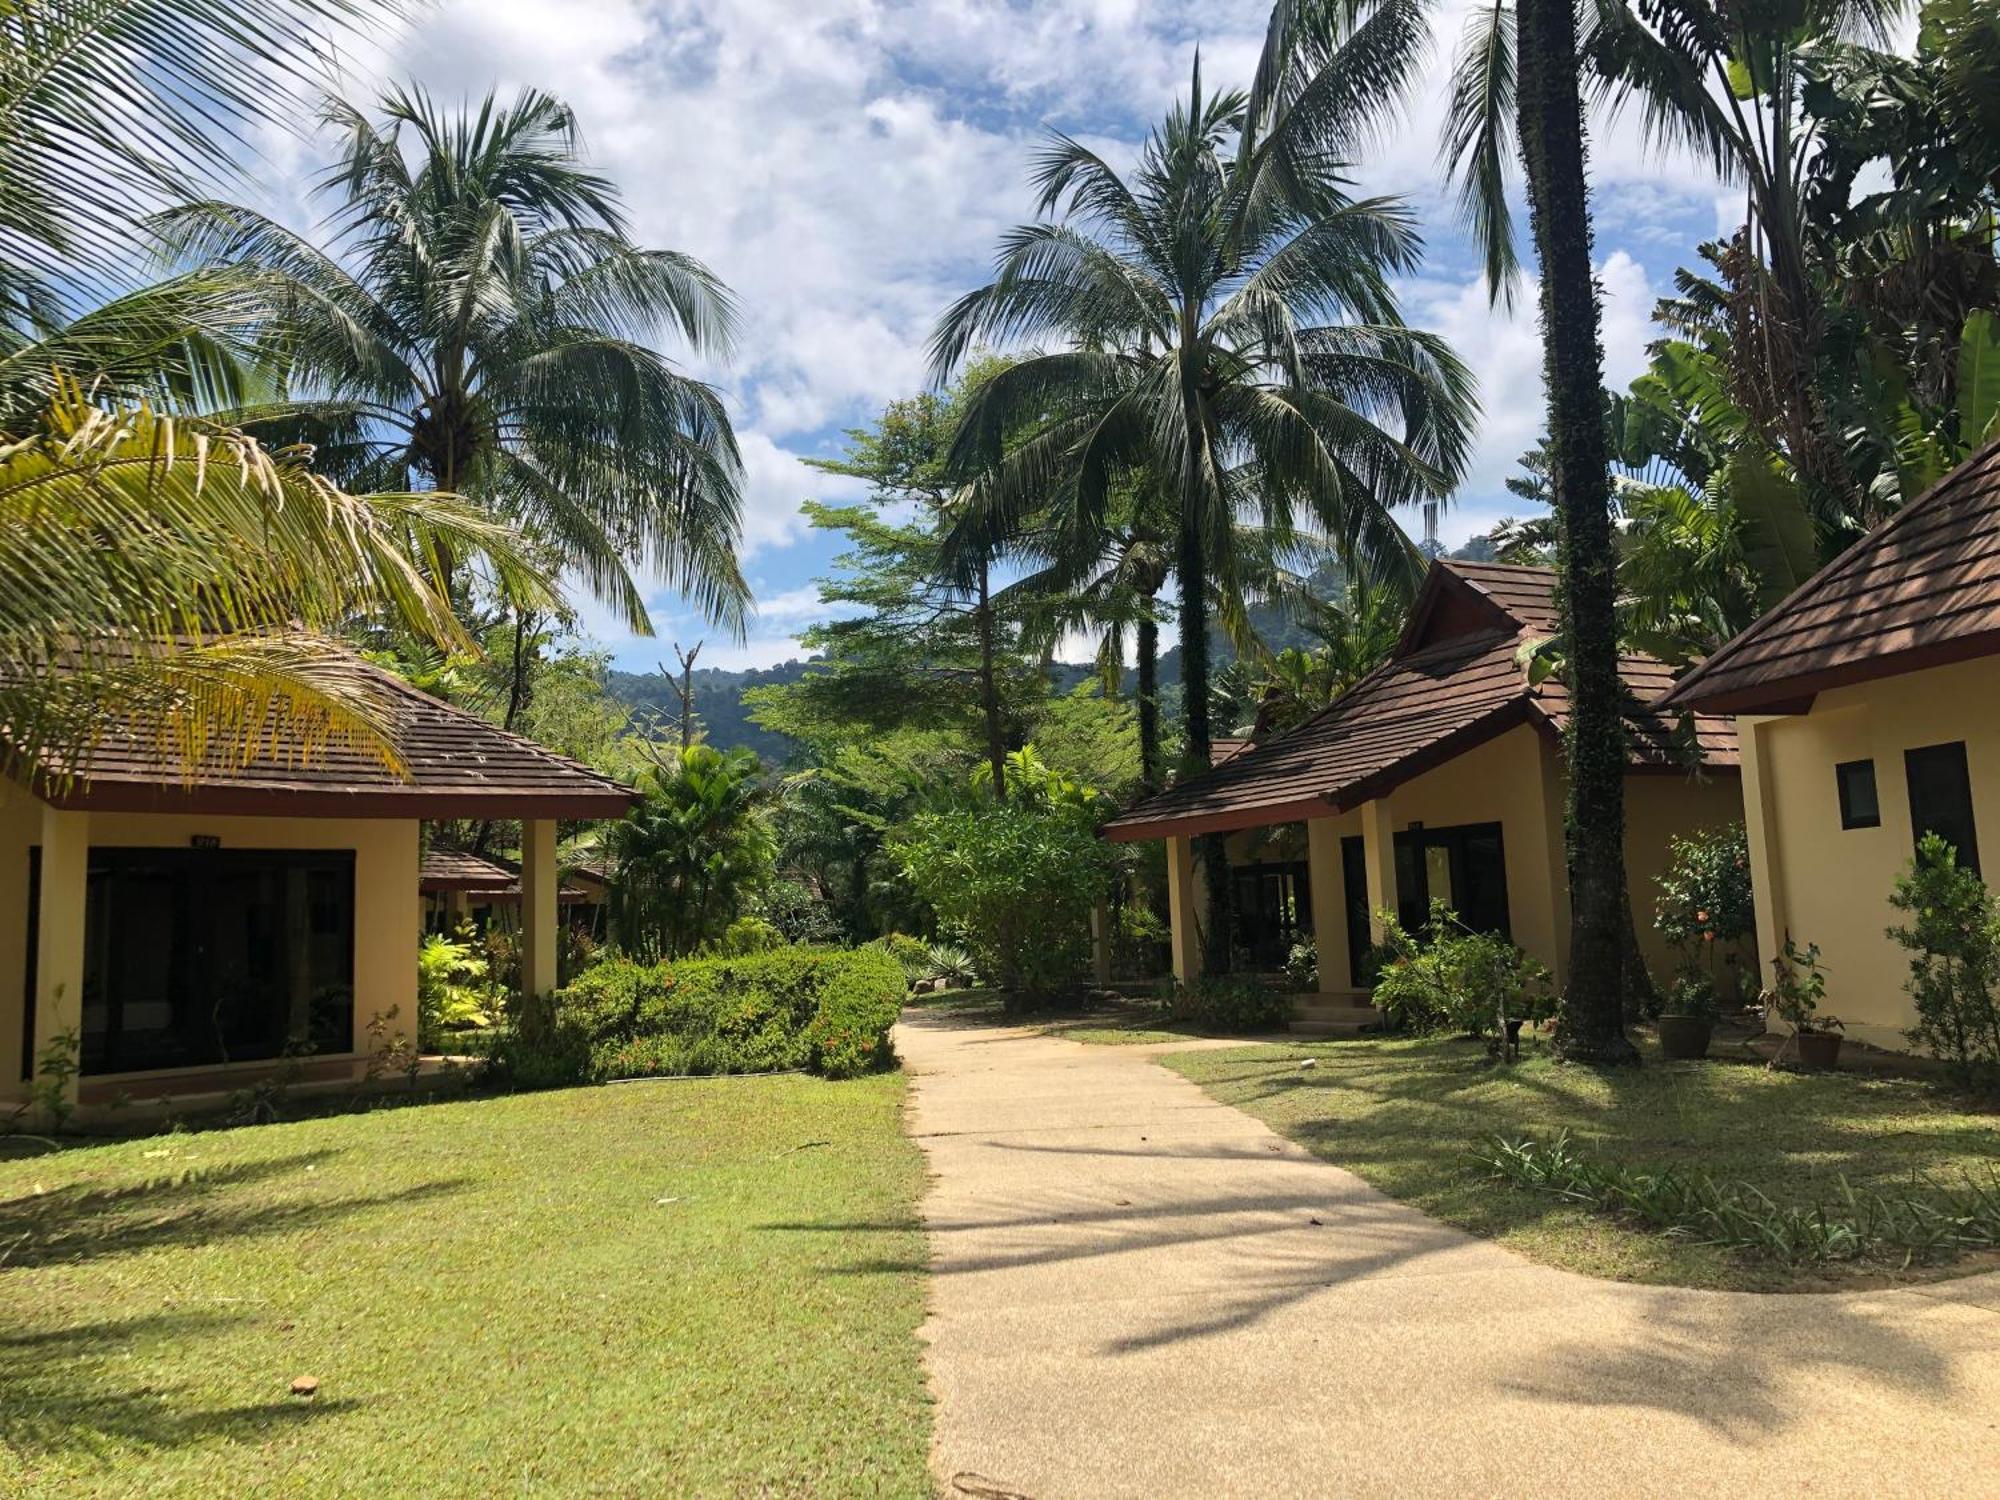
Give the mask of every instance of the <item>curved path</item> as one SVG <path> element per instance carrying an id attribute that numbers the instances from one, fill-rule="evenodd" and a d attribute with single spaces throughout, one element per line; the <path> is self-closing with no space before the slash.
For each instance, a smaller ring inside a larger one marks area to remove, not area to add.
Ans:
<path id="1" fill-rule="evenodd" d="M 1605 1282 L 1536 1265 L 1389 1199 L 1149 1060 L 1163 1048 L 1094 1046 L 909 1014 L 896 1037 L 913 1079 L 908 1128 L 927 1153 L 934 1180 L 924 1205 L 935 1273 L 925 1337 L 937 1412 L 934 1463 L 944 1492 L 1047 1499 L 1105 1496 L 1625 1496 L 2000 1497 L 2000 1273 L 1914 1288 L 1819 1296 L 1712 1293 Z"/>

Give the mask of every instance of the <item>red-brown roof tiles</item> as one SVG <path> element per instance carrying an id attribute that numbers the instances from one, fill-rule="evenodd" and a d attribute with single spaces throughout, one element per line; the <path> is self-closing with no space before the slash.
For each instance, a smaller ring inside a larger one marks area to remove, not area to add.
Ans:
<path id="1" fill-rule="evenodd" d="M 2000 442 L 1989 445 L 1824 568 L 1687 676 L 1661 700 L 1668 706 L 1732 713 L 1800 711 L 1824 689 L 2000 652 Z"/>
<path id="2" fill-rule="evenodd" d="M 1568 712 L 1568 690 L 1553 678 L 1531 688 L 1519 655 L 1525 644 L 1555 629 L 1554 574 L 1545 570 L 1500 565 L 1436 563 L 1412 613 L 1413 627 L 1394 657 L 1329 707 L 1294 729 L 1237 755 L 1134 806 L 1103 826 L 1114 841 L 1239 829 L 1323 815 L 1355 806 L 1524 722 L 1559 733 Z M 1670 767 L 1683 762 L 1674 724 L 1647 709 L 1672 674 L 1652 658 L 1632 656 L 1620 668 L 1634 696 L 1628 716 L 1629 756 L 1637 767 Z M 1711 768 L 1733 767 L 1738 759 L 1734 729 L 1726 720 L 1697 719 L 1694 724 L 1702 762 Z"/>
<path id="3" fill-rule="evenodd" d="M 394 741 L 406 771 L 400 777 L 365 749 L 335 741 L 307 756 L 302 747 L 281 742 L 241 766 L 215 762 L 186 777 L 160 748 L 161 736 L 136 713 L 108 726 L 74 778 L 37 785 L 36 793 L 57 806 L 108 811 L 323 817 L 596 819 L 623 816 L 637 796 L 630 788 L 577 762 L 441 702 L 357 656 L 352 667 L 390 707 Z"/>

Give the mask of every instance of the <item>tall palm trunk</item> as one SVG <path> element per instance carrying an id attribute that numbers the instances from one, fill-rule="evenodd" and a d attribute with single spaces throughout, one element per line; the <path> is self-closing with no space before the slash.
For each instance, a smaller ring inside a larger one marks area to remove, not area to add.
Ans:
<path id="1" fill-rule="evenodd" d="M 1180 621 L 1187 748 L 1186 774 L 1198 774 L 1212 762 L 1209 686 L 1207 571 L 1202 524 L 1202 492 L 1205 428 L 1192 360 L 1192 347 L 1197 328 L 1191 308 L 1184 321 L 1182 393 L 1188 444 L 1181 511 L 1179 547 Z M 1197 839 L 1197 850 L 1206 889 L 1206 920 L 1203 945 L 1203 971 L 1211 976 L 1227 973 L 1230 967 L 1231 928 L 1230 885 L 1225 841 L 1222 835 L 1206 835 Z"/>
<path id="2" fill-rule="evenodd" d="M 1571 706 L 1564 746 L 1567 772 L 1566 845 L 1572 921 L 1568 981 L 1558 1022 L 1557 1050 L 1568 1059 L 1598 1062 L 1635 1062 L 1637 1054 L 1624 1030 L 1622 999 L 1628 908 L 1623 848 L 1624 739 L 1615 616 L 1615 576 L 1597 303 L 1591 264 L 1591 238 L 1575 12 L 1570 0 L 1518 0 L 1519 125 L 1535 242 L 1539 259 L 1552 478 L 1561 549 L 1560 601 L 1568 640 Z"/>
<path id="3" fill-rule="evenodd" d="M 1161 753 L 1157 674 L 1159 629 L 1156 621 L 1148 617 L 1141 620 L 1137 628 L 1137 720 L 1142 791 L 1148 795 L 1158 790 L 1162 784 L 1160 759 Z"/>
<path id="4" fill-rule="evenodd" d="M 994 622 L 990 591 L 989 563 L 982 557 L 978 569 L 978 602 L 976 616 L 980 653 L 979 686 L 987 749 L 995 801 L 1006 801 L 1006 745 L 998 694 Z"/>

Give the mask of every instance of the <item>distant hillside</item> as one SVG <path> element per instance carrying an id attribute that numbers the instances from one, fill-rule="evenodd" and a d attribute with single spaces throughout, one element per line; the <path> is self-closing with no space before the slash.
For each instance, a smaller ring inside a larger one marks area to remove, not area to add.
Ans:
<path id="1" fill-rule="evenodd" d="M 806 673 L 808 662 L 792 659 L 769 668 L 734 670 L 698 667 L 693 674 L 695 712 L 711 743 L 721 749 L 748 747 L 771 765 L 783 765 L 798 747 L 790 738 L 765 729 L 750 720 L 742 698 L 746 691 L 757 686 L 793 683 Z M 679 681 L 656 672 L 640 674 L 611 670 L 606 686 L 614 699 L 637 708 L 651 709 L 677 718 L 679 711 Z"/>
<path id="2" fill-rule="evenodd" d="M 737 669 L 699 668 L 694 672 L 695 710 L 711 744 L 723 749 L 746 746 L 772 765 L 784 765 L 799 747 L 789 737 L 769 731 L 751 721 L 741 698 L 752 687 L 795 682 L 807 672 L 810 662 L 794 659 L 766 668 Z M 613 671 L 608 674 L 607 687 L 614 698 L 631 706 L 676 716 L 679 710 L 678 681 L 660 674 Z M 1314 637 L 1269 607 L 1258 607 L 1250 612 L 1253 625 L 1273 650 L 1314 645 Z M 1055 690 L 1065 693 L 1092 675 L 1088 665 L 1059 663 L 1055 675 Z M 1177 646 L 1162 654 L 1158 671 L 1162 688 L 1177 687 L 1181 679 L 1181 653 Z M 1343 585 L 1336 570 L 1328 569 L 1312 580 L 1313 590 L 1322 597 L 1335 597 Z M 1491 558 L 1491 542 L 1480 536 L 1450 555 L 1476 560 Z M 1218 668 L 1233 660 L 1235 652 L 1218 634 L 1212 632 L 1211 660 Z M 1130 690 L 1132 674 L 1128 671 L 1125 686 Z"/>

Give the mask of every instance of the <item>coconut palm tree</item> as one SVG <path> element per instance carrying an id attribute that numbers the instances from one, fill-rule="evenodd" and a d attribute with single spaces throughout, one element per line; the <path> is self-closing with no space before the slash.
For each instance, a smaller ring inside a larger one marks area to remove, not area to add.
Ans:
<path id="1" fill-rule="evenodd" d="M 242 762 L 276 737 L 313 752 L 330 737 L 357 742 L 397 769 L 393 705 L 330 639 L 359 615 L 387 617 L 428 642 L 470 648 L 437 581 L 437 558 L 444 548 L 475 548 L 498 562 L 509 589 L 524 600 L 547 599 L 550 584 L 522 560 L 506 528 L 446 495 L 348 495 L 311 470 L 306 452 L 270 449 L 232 429 L 96 399 L 65 377 L 33 424 L 0 427 L 0 768 L 17 777 L 67 777 L 84 767 L 112 708 L 121 722 L 147 725 L 160 750 L 179 766 Z"/>
<path id="2" fill-rule="evenodd" d="M 698 260 L 632 243 L 617 188 L 579 162 L 573 114 L 558 100 L 530 90 L 503 107 L 490 96 L 475 110 L 446 114 L 419 90 L 385 94 L 378 121 L 346 102 L 329 102 L 324 119 L 346 142 L 320 189 L 335 199 L 324 248 L 252 209 L 215 201 L 194 202 L 159 217 L 158 230 L 180 256 L 255 273 L 267 297 L 269 350 L 290 378 L 291 401 L 242 414 L 252 428 L 311 438 L 336 476 L 365 489 L 433 488 L 462 493 L 522 527 L 642 633 L 651 627 L 632 565 L 668 579 L 717 621 L 739 629 L 749 595 L 734 554 L 740 526 L 740 464 L 729 420 L 716 390 L 679 370 L 649 342 L 669 329 L 700 354 L 725 352 L 735 319 L 730 294 Z"/>
<path id="3" fill-rule="evenodd" d="M 504 529 L 444 496 L 350 496 L 313 471 L 305 450 L 267 448 L 224 425 L 187 415 L 250 393 L 231 341 L 258 317 L 233 280 L 202 273 L 140 288 L 144 209 L 184 194 L 196 175 L 233 175 L 253 126 L 288 119 L 321 45 L 345 29 L 401 8 L 389 0 L 122 0 L 118 2 L 0 7 L 0 726 L 0 761 L 11 774 L 65 777 L 82 768 L 111 708 L 149 723 L 160 747 L 184 765 L 245 759 L 277 733 L 314 745 L 330 735 L 360 740 L 391 766 L 399 761 L 384 706 L 325 636 L 361 613 L 381 614 L 439 644 L 464 641 L 437 581 L 441 556 L 470 549 L 488 556 L 520 597 L 548 596 Z"/>
<path id="4" fill-rule="evenodd" d="M 1045 219 L 1006 236 L 992 283 L 964 296 L 943 315 L 932 345 L 934 371 L 944 377 L 983 339 L 1008 344 L 1057 339 L 1066 347 L 1029 355 L 981 386 L 962 421 L 953 463 L 978 476 L 977 523 L 989 537 L 1015 535 L 1048 493 L 1073 485 L 1078 517 L 1101 530 L 1119 476 L 1140 468 L 1168 478 L 1175 501 L 1174 543 L 1185 696 L 1186 765 L 1206 766 L 1210 747 L 1207 638 L 1209 578 L 1234 572 L 1233 541 L 1238 517 L 1255 516 L 1282 537 L 1304 520 L 1388 573 L 1409 547 L 1391 513 L 1396 505 L 1450 493 L 1460 473 L 1476 406 L 1468 373 L 1441 340 L 1403 325 L 1389 279 L 1419 263 L 1420 241 L 1400 202 L 1348 196 L 1337 159 L 1280 128 L 1244 153 L 1245 96 L 1205 92 L 1197 58 L 1189 96 L 1153 134 L 1128 177 L 1073 138 L 1054 134 L 1035 169 Z M 1212 902 L 1228 899 L 1219 840 L 1204 844 Z M 1227 923 L 1211 912 L 1208 964 L 1226 966 Z M 1334 48 L 1323 71 L 1346 82 L 1347 53 Z"/>
<path id="5" fill-rule="evenodd" d="M 1519 272 L 1506 184 L 1517 148 L 1525 175 L 1537 258 L 1547 397 L 1549 480 L 1559 533 L 1562 608 L 1573 709 L 1567 725 L 1567 848 L 1572 907 L 1570 975 L 1558 1029 L 1558 1050 L 1576 1060 L 1629 1061 L 1637 1058 L 1623 1027 L 1630 921 L 1623 860 L 1624 738 L 1619 703 L 1616 573 L 1597 299 L 1590 261 L 1591 238 L 1581 77 L 1585 62 L 1576 7 L 1567 0 L 1490 0 L 1472 14 L 1460 46 L 1446 118 L 1444 148 L 1450 174 L 1460 185 L 1461 210 L 1482 249 L 1493 299 L 1510 298 Z M 1252 133 L 1288 128 L 1302 141 L 1335 137 L 1342 125 L 1300 86 L 1351 15 L 1351 6 L 1331 0 L 1276 0 L 1250 108 Z"/>

